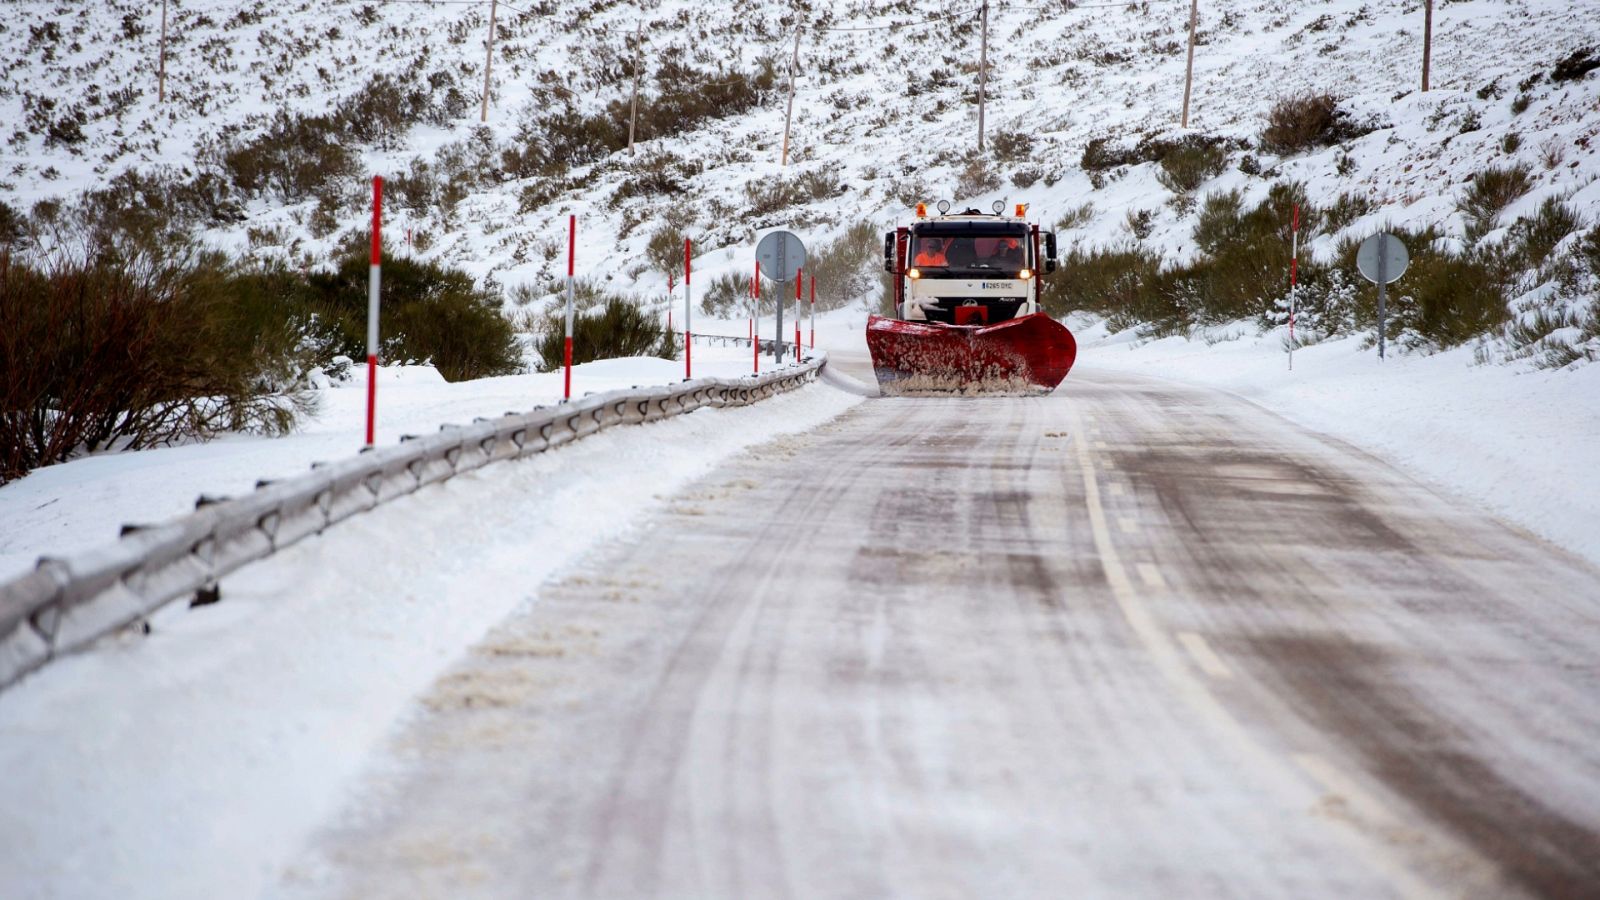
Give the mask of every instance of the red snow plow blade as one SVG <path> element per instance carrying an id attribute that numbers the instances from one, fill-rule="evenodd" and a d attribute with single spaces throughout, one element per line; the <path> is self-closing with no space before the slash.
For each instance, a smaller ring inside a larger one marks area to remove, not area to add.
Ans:
<path id="1" fill-rule="evenodd" d="M 975 394 L 1045 394 L 1059 386 L 1075 360 L 1076 344 L 1070 330 L 1041 312 L 989 326 L 912 322 L 877 316 L 869 316 L 866 337 L 880 391 L 885 394 L 942 393 Z"/>

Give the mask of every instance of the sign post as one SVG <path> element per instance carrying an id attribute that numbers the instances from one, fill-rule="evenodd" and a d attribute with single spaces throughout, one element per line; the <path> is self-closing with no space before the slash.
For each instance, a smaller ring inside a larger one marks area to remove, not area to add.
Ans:
<path id="1" fill-rule="evenodd" d="M 795 361 L 799 362 L 801 357 L 802 305 L 802 294 L 805 281 L 803 270 L 797 268 L 795 295 L 796 302 L 795 317 L 794 339 Z"/>
<path id="2" fill-rule="evenodd" d="M 753 366 L 753 374 L 759 374 L 759 341 L 756 329 L 756 322 L 759 317 L 760 283 L 760 263 L 758 259 L 755 264 L 755 273 L 751 283 L 752 299 L 751 315 L 749 333 L 752 348 Z"/>
<path id="3" fill-rule="evenodd" d="M 692 378 L 692 335 L 691 312 L 691 281 L 692 267 L 691 263 L 692 247 L 692 240 L 686 236 L 684 244 L 685 287 L 685 309 L 684 324 L 685 346 L 685 374 L 686 380 Z"/>
<path id="4" fill-rule="evenodd" d="M 1289 341 L 1288 352 L 1288 367 L 1291 372 L 1293 368 L 1293 354 L 1295 342 L 1296 293 L 1298 248 L 1299 212 L 1298 204 L 1294 204 L 1292 215 L 1292 244 L 1290 274 L 1289 309 L 1288 316 Z"/>
<path id="5" fill-rule="evenodd" d="M 776 293 L 776 315 L 774 352 L 775 362 L 781 363 L 783 359 L 785 334 L 783 328 L 784 292 L 782 288 L 787 282 L 786 273 L 793 271 L 798 274 L 804 267 L 806 260 L 806 251 L 803 243 L 792 232 L 777 230 L 768 233 L 761 238 L 757 248 L 757 259 L 761 271 L 779 274 L 766 276 L 780 285 L 780 289 Z M 798 284 L 796 290 L 798 308 L 799 290 Z"/>
<path id="6" fill-rule="evenodd" d="M 811 349 L 815 349 L 815 298 L 816 280 L 814 272 L 810 280 L 809 308 L 810 316 L 809 345 Z"/>
<path id="7" fill-rule="evenodd" d="M 1377 346 L 1380 360 L 1385 358 L 1386 306 L 1386 286 L 1401 277 L 1409 263 L 1409 255 L 1403 243 L 1396 236 L 1381 232 L 1365 240 L 1358 249 L 1357 260 L 1358 269 L 1365 278 L 1377 284 L 1378 292 L 1377 315 L 1378 319 Z"/>
<path id="8" fill-rule="evenodd" d="M 381 274 L 381 232 L 382 176 L 374 176 L 369 281 L 369 294 L 367 336 L 367 367 L 368 371 L 367 410 L 365 437 L 367 446 L 373 446 L 375 430 L 375 409 L 376 375 L 379 348 L 379 309 Z"/>
<path id="9" fill-rule="evenodd" d="M 569 241 L 568 270 L 566 288 L 564 353 L 564 398 L 571 398 L 571 384 L 575 297 L 575 213 L 569 217 Z"/>

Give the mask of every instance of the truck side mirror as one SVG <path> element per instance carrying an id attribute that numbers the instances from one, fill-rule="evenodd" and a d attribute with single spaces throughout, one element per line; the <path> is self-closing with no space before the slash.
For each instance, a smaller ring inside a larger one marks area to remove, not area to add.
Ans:
<path id="1" fill-rule="evenodd" d="M 1044 270 L 1047 274 L 1055 271 L 1057 267 L 1057 247 L 1056 236 L 1054 232 L 1044 232 L 1044 237 L 1046 256 Z"/>
<path id="2" fill-rule="evenodd" d="M 886 272 L 895 273 L 896 253 L 896 238 L 897 236 L 895 232 L 889 232 L 885 235 L 884 246 L 884 254 L 883 267 Z"/>

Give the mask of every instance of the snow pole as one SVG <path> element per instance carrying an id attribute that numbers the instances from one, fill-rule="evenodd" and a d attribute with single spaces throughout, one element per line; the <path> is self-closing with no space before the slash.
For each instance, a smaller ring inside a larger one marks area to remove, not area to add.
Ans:
<path id="1" fill-rule="evenodd" d="M 376 371 L 377 367 L 379 338 L 379 307 L 381 272 L 381 226 L 382 176 L 374 176 L 371 237 L 367 339 L 367 373 L 368 377 L 365 440 L 367 446 L 374 445 L 375 425 Z"/>
<path id="2" fill-rule="evenodd" d="M 685 341 L 685 374 L 686 380 L 692 378 L 692 352 L 691 299 L 691 276 L 692 268 L 691 264 L 692 246 L 691 239 L 686 237 L 684 243 L 685 297 L 684 301 L 685 307 L 684 331 Z"/>
<path id="3" fill-rule="evenodd" d="M 575 213 L 569 216 L 569 244 L 565 315 L 564 360 L 564 399 L 571 399 L 571 377 L 572 371 L 575 293 L 575 236 L 576 232 Z"/>
<path id="4" fill-rule="evenodd" d="M 794 343 L 795 349 L 795 362 L 799 364 L 801 357 L 801 323 L 802 291 L 805 281 L 803 269 L 797 268 L 795 300 L 796 298 Z"/>
<path id="5" fill-rule="evenodd" d="M 815 349 L 815 302 L 816 278 L 814 272 L 810 279 L 809 306 L 810 318 L 809 347 Z"/>
<path id="6" fill-rule="evenodd" d="M 1288 325 L 1289 333 L 1288 367 L 1291 372 L 1293 368 L 1293 352 L 1295 341 L 1296 296 L 1299 216 L 1298 204 L 1293 204 L 1292 211 L 1292 246 L 1290 270 L 1290 283 Z"/>
<path id="7" fill-rule="evenodd" d="M 752 346 L 753 366 L 753 374 L 759 374 L 759 342 L 755 327 L 756 319 L 759 315 L 760 284 L 760 263 L 758 259 L 755 264 L 755 272 L 751 283 L 752 301 L 752 314 L 750 322 L 750 338 Z"/>

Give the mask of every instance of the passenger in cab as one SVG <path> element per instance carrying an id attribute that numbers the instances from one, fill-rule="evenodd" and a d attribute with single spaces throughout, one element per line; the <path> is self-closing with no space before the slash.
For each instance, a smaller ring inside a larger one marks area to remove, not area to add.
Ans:
<path id="1" fill-rule="evenodd" d="M 923 237 L 918 240 L 918 249 L 913 263 L 917 266 L 948 266 L 944 242 L 938 238 L 930 237 Z"/>

